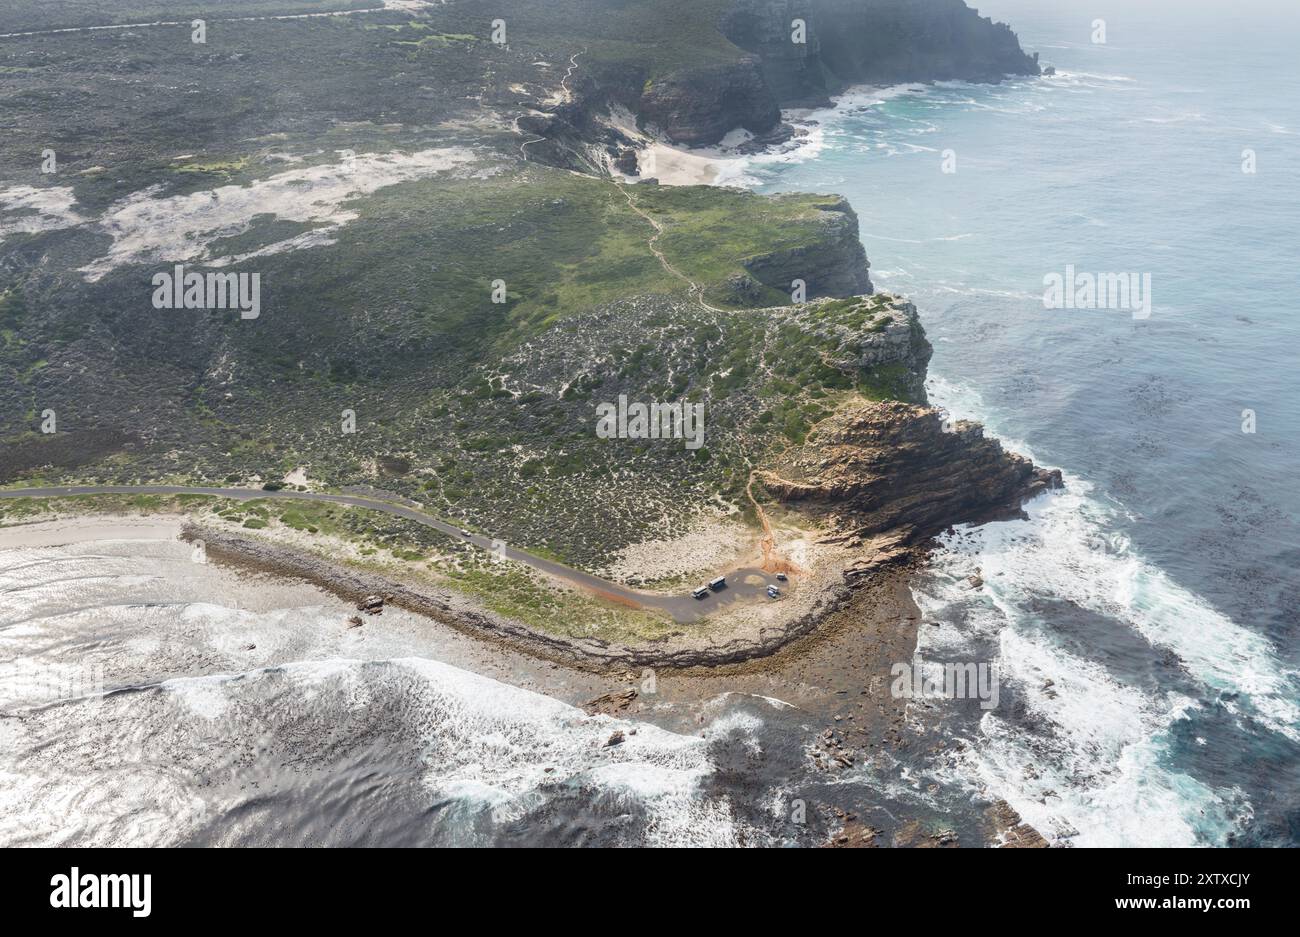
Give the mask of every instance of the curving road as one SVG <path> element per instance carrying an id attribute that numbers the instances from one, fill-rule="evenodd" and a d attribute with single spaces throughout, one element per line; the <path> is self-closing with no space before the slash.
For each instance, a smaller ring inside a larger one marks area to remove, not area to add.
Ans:
<path id="1" fill-rule="evenodd" d="M 689 595 L 674 596 L 640 592 L 508 545 L 491 537 L 470 533 L 422 511 L 394 502 L 354 495 L 288 491 L 267 491 L 259 489 L 142 485 L 138 486 L 82 486 L 0 490 L 0 499 L 43 498 L 94 495 L 205 495 L 237 500 L 279 499 L 336 503 L 385 513 L 411 520 L 506 559 L 521 563 L 589 590 L 607 599 L 635 607 L 663 610 L 681 624 L 696 621 L 720 607 L 745 599 L 766 598 L 765 591 L 771 577 L 755 567 L 728 572 L 728 586 L 702 600 L 695 600 Z"/>

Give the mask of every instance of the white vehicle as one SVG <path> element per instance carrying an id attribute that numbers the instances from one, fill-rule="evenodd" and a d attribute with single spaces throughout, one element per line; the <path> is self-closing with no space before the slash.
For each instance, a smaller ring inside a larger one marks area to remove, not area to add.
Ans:
<path id="1" fill-rule="evenodd" d="M 715 591 L 721 590 L 721 589 L 726 587 L 726 577 L 718 577 L 708 583 L 708 588 Z"/>
<path id="2" fill-rule="evenodd" d="M 692 595 L 696 600 L 701 600 L 708 596 L 710 590 L 708 586 L 703 586 L 693 590 Z"/>

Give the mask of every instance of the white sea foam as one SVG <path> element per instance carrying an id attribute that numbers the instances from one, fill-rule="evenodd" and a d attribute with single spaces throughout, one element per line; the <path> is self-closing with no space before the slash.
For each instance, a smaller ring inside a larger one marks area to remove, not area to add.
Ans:
<path id="1" fill-rule="evenodd" d="M 532 798 L 541 786 L 559 783 L 616 792 L 634 799 L 650 814 L 649 838 L 656 845 L 736 843 L 738 830 L 726 805 L 701 798 L 699 784 L 712 770 L 705 739 L 673 734 L 653 726 L 587 714 L 560 701 L 431 660 L 405 659 L 394 663 L 419 675 L 424 702 L 436 716 L 430 731 L 432 748 L 425 779 L 431 789 L 442 796 L 478 796 L 488 790 L 495 810 L 508 801 Z M 623 732 L 623 743 L 611 746 L 606 744 L 615 731 Z"/>
<path id="2" fill-rule="evenodd" d="M 934 242 L 950 242 L 963 240 L 976 236 L 973 234 L 965 234 L 924 239 L 915 239 L 897 238 L 863 232 L 862 237 L 872 239 L 898 243 L 919 244 Z"/>
<path id="3" fill-rule="evenodd" d="M 742 132 L 735 132 L 713 147 L 690 148 L 670 146 L 662 141 L 648 142 L 642 153 L 642 171 L 646 177 L 658 177 L 669 184 L 694 184 L 704 181 L 721 186 L 755 188 L 765 183 L 765 176 L 779 167 L 816 160 L 828 145 L 828 132 L 839 133 L 838 125 L 844 114 L 878 106 L 897 97 L 924 91 L 925 85 L 909 84 L 887 87 L 865 86 L 853 88 L 836 97 L 831 107 L 812 109 L 789 109 L 783 112 L 784 119 L 796 127 L 798 134 L 787 143 L 756 153 L 744 154 L 737 149 L 751 136 Z M 631 121 L 615 112 L 615 125 L 633 137 L 640 136 Z M 898 144 L 903 149 L 934 151 L 927 147 Z M 937 132 L 937 127 L 929 123 L 920 133 Z"/>
<path id="4" fill-rule="evenodd" d="M 985 553 L 969 548 L 938 558 L 934 579 L 916 593 L 924 616 L 942 621 L 962 612 L 963 626 L 922 629 L 917 648 L 924 658 L 952 657 L 969 650 L 971 638 L 992 639 L 997 650 L 999 680 L 1006 686 L 1014 686 L 1033 719 L 1032 731 L 995 709 L 982 717 L 976 742 L 953 755 L 935 772 L 947 783 L 1006 799 L 1031 826 L 1050 838 L 1082 846 L 1164 845 L 1189 847 L 1214 834 L 1208 818 L 1219 817 L 1218 831 L 1227 827 L 1225 801 L 1187 775 L 1164 768 L 1160 756 L 1166 745 L 1168 729 L 1195 703 L 1179 696 L 1152 696 L 1113 680 L 1103 668 L 1068 651 L 1030 628 L 1022 610 L 997 596 L 975 595 L 965 586 L 964 575 L 985 561 Z M 1016 588 L 992 578 L 985 590 Z"/>
<path id="5" fill-rule="evenodd" d="M 587 714 L 563 702 L 420 656 L 432 647 L 425 630 L 404 628 L 398 611 L 364 633 L 342 627 L 340 610 L 309 606 L 249 610 L 198 600 L 141 605 L 144 596 L 190 597 L 224 583 L 216 570 L 192 564 L 184 544 L 132 542 L 114 545 L 17 547 L 0 551 L 0 590 L 21 590 L 23 601 L 0 603 L 0 674 L 7 694 L 0 703 L 28 717 L 0 721 L 0 843 L 162 845 L 183 842 L 210 821 L 224 832 L 227 802 L 206 803 L 195 772 L 232 770 L 225 755 L 255 743 L 269 771 L 284 758 L 327 773 L 346 765 L 352 740 L 364 746 L 372 719 L 383 718 L 393 735 L 394 757 L 414 757 L 431 800 L 449 802 L 452 813 L 504 822 L 545 806 L 558 790 L 590 798 L 614 817 L 645 816 L 639 838 L 658 845 L 737 844 L 742 837 L 729 803 L 702 786 L 714 771 L 708 748 L 717 741 L 752 738 L 762 722 L 721 707 L 700 736 L 675 734 L 647 724 Z M 335 726 L 339 739 L 320 743 L 321 729 Z M 167 586 L 138 570 L 157 567 Z M 463 834 L 474 838 L 482 827 L 469 822 Z M 622 744 L 607 744 L 615 731 L 624 733 Z"/>
<path id="6" fill-rule="evenodd" d="M 225 684 L 228 679 L 226 675 L 214 675 L 206 677 L 167 681 L 159 686 L 162 691 L 174 694 L 191 713 L 205 720 L 214 721 L 227 712 L 229 707 L 229 698 L 225 689 Z"/>
<path id="7" fill-rule="evenodd" d="M 1228 694 L 1242 693 L 1269 728 L 1300 742 L 1300 708 L 1293 702 L 1300 694 L 1280 664 L 1276 648 L 1263 636 L 1234 622 L 1135 553 L 1127 537 L 1117 531 L 1117 508 L 1099 495 L 1087 481 L 1066 474 L 1065 492 L 1035 500 L 1028 507 L 1030 521 L 988 525 L 972 532 L 991 561 L 989 569 L 1036 590 L 1126 623 L 1155 646 L 1171 649 L 1208 689 Z M 968 390 L 936 379 L 927 384 L 934 402 L 959 418 L 973 418 L 985 408 L 970 408 L 979 399 Z M 1034 457 L 1026 442 L 1003 439 L 1010 448 Z"/>
<path id="8" fill-rule="evenodd" d="M 700 783 L 713 772 L 706 739 L 679 735 L 649 725 L 587 714 L 557 700 L 428 659 L 414 658 L 375 662 L 335 658 L 238 673 L 171 679 L 155 687 L 157 706 L 143 696 L 115 697 L 104 719 L 72 704 L 44 713 L 44 720 L 0 727 L 6 755 L 1 759 L 0 842 L 158 845 L 183 841 L 209 813 L 184 770 L 159 767 L 156 732 L 169 735 L 167 758 L 183 764 L 195 757 L 199 740 L 264 738 L 259 747 L 276 751 L 301 732 L 299 725 L 328 724 L 344 727 L 400 700 L 405 727 L 420 726 L 424 740 L 422 779 L 432 801 L 446 803 L 448 814 L 507 823 L 545 804 L 555 790 L 584 791 L 616 814 L 644 812 L 646 842 L 662 846 L 735 845 L 740 842 L 738 825 L 726 800 L 703 795 Z M 104 726 L 117 743 L 114 756 L 86 771 L 80 760 L 96 726 Z M 331 766 L 311 760 L 330 756 L 336 744 L 317 752 L 307 741 L 281 753 L 328 771 Z M 129 746 L 115 737 L 124 720 L 138 722 L 142 736 Z M 50 765 L 41 733 L 55 731 L 64 739 Z M 607 744 L 615 731 L 623 733 L 622 744 Z"/>
<path id="9" fill-rule="evenodd" d="M 1110 83 L 1134 83 L 1136 79 L 1126 76 L 1073 71 L 1058 69 L 1054 76 L 1043 76 L 1045 81 L 1057 83 L 1083 80 L 1098 81 Z"/>
<path id="10" fill-rule="evenodd" d="M 916 595 L 927 618 L 950 619 L 961 608 L 962 631 L 948 626 L 920 631 L 921 655 L 950 654 L 971 639 L 993 640 L 998 649 L 1001 679 L 1014 682 L 1043 732 L 1025 733 L 994 710 L 982 718 L 979 739 L 953 768 L 1006 800 L 1043 832 L 1090 845 L 1212 842 L 1249 808 L 1235 791 L 1215 791 L 1164 764 L 1169 728 L 1200 704 L 1170 691 L 1152 695 L 1118 682 L 1099 665 L 1075 656 L 1037 626 L 1039 601 L 1064 601 L 1124 624 L 1156 648 L 1173 651 L 1206 699 L 1240 693 L 1240 711 L 1293 741 L 1300 737 L 1295 678 L 1280 667 L 1276 649 L 1262 636 L 1233 622 L 1139 556 L 1118 528 L 1120 508 L 1100 497 L 1086 481 L 1066 475 L 1066 491 L 1040 498 L 1028 505 L 1029 520 L 984 525 L 944 539 L 934 579 Z M 935 378 L 929 385 L 933 401 L 957 417 L 988 416 L 977 394 Z M 978 568 L 985 585 L 976 593 L 966 588 L 964 580 Z M 1024 443 L 1003 440 L 1012 448 L 1027 453 Z"/>

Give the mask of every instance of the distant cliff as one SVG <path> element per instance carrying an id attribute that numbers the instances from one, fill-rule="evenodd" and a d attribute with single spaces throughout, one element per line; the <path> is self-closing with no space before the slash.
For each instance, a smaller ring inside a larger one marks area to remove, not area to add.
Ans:
<path id="1" fill-rule="evenodd" d="M 770 133 L 780 125 L 779 107 L 823 105 L 835 94 L 854 84 L 944 80 L 997 81 L 1009 75 L 1039 75 L 1038 57 L 1025 54 L 1010 27 L 979 15 L 961 0 L 736 0 L 718 21 L 719 31 L 746 55 L 733 62 L 684 68 L 645 85 L 635 108 L 642 122 L 655 125 L 674 141 L 694 145 L 714 144 L 733 129 L 743 128 L 759 135 Z M 803 42 L 794 41 L 794 21 L 805 23 Z"/>

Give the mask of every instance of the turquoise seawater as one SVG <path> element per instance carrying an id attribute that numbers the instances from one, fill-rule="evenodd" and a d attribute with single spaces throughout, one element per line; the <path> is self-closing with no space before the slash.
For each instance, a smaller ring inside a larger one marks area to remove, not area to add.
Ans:
<path id="1" fill-rule="evenodd" d="M 951 538 L 918 598 L 941 626 L 924 632 L 921 651 L 931 660 L 993 658 L 1001 668 L 1004 698 L 998 710 L 954 720 L 951 731 L 971 741 L 968 752 L 928 766 L 962 790 L 1002 795 L 1045 832 L 1078 844 L 1300 843 L 1300 573 L 1300 310 L 1300 4 L 1246 0 L 1232 5 L 1101 0 L 995 0 L 980 11 L 1010 24 L 1058 75 L 991 86 L 948 84 L 851 92 L 834 110 L 811 115 L 809 141 L 795 152 L 750 161 L 745 181 L 762 191 L 834 191 L 849 197 L 858 214 L 877 289 L 905 294 L 916 302 L 935 350 L 931 399 L 1067 475 L 1068 490 L 1031 506 L 1031 518 Z M 1148 318 L 1120 310 L 1046 309 L 1045 276 L 1080 272 L 1149 274 L 1153 301 Z M 962 582 L 977 567 L 989 586 L 975 595 Z M 1105 43 L 1093 42 L 1098 20 L 1105 20 Z"/>

